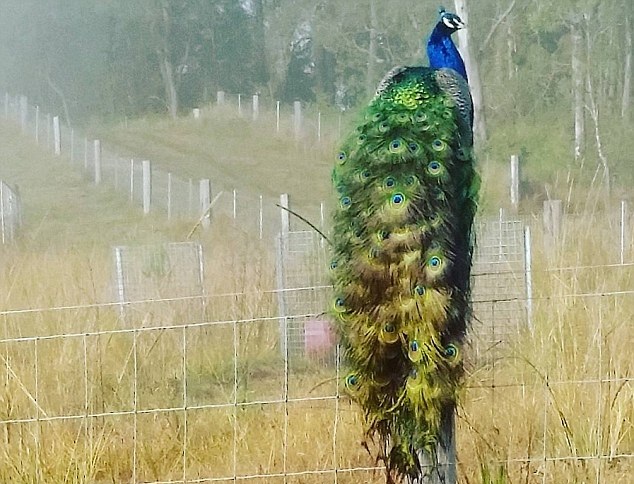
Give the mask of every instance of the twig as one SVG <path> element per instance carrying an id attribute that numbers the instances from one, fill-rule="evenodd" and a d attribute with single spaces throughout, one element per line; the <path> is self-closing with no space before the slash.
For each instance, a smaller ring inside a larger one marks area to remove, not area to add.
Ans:
<path id="1" fill-rule="evenodd" d="M 187 237 L 188 241 L 191 238 L 195 231 L 200 225 L 205 217 L 207 216 L 209 212 L 213 207 L 223 193 L 222 191 L 217 194 L 196 223 L 192 228 Z"/>

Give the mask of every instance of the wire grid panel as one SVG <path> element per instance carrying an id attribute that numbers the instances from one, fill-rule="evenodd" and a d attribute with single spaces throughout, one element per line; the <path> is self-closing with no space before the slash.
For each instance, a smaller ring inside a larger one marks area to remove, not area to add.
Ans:
<path id="1" fill-rule="evenodd" d="M 319 234 L 313 231 L 292 231 L 280 234 L 277 240 L 277 270 L 278 302 L 280 318 L 280 334 L 282 342 L 281 348 L 288 356 L 290 361 L 297 357 L 301 357 L 320 347 L 326 353 L 333 354 L 334 340 L 331 334 L 331 325 L 323 313 L 327 307 L 327 301 L 331 292 L 326 274 L 326 252 L 323 239 Z M 317 316 L 309 320 L 297 319 L 297 315 L 313 314 Z"/>
<path id="2" fill-rule="evenodd" d="M 3 244 L 7 243 L 13 240 L 17 237 L 18 230 L 21 223 L 21 202 L 18 193 L 3 181 L 0 181 L 0 221 L 1 239 Z"/>
<path id="3" fill-rule="evenodd" d="M 477 354 L 500 343 L 512 340 L 527 323 L 526 302 L 527 295 L 526 266 L 525 225 L 520 221 L 499 219 L 480 222 L 476 227 L 476 246 L 474 255 L 472 272 L 473 280 L 473 305 L 474 319 L 472 337 Z"/>
<path id="4" fill-rule="evenodd" d="M 205 307 L 202 299 L 204 293 L 203 253 L 201 244 L 190 242 L 148 245 L 136 247 L 117 246 L 113 250 L 115 269 L 115 283 L 117 299 L 121 305 L 122 316 L 134 307 L 126 303 L 132 302 L 190 298 L 186 306 L 189 314 L 197 306 L 199 318 L 203 313 Z"/>

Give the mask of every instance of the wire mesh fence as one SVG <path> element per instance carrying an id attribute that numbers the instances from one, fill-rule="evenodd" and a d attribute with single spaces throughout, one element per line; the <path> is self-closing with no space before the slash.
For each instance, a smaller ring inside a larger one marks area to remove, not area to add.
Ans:
<path id="1" fill-rule="evenodd" d="M 302 365 L 290 364 L 281 350 L 279 315 L 219 320 L 213 307 L 245 304 L 251 293 L 205 297 L 206 317 L 183 319 L 172 308 L 193 300 L 184 298 L 128 303 L 145 306 L 122 326 L 117 304 L 0 312 L 5 327 L 0 342 L 2 400 L 0 423 L 3 440 L 2 469 L 21 469 L 41 482 L 56 482 L 66 471 L 92 482 L 176 483 L 187 482 L 382 482 L 380 470 L 361 447 L 360 417 L 338 387 L 343 369 L 334 354 L 330 361 L 305 359 Z M 472 368 L 458 421 L 458 446 L 461 474 L 473 479 L 485 465 L 495 472 L 502 468 L 509 482 L 626 483 L 633 466 L 632 392 L 632 360 L 626 356 L 631 339 L 634 290 L 595 293 L 556 295 L 535 299 L 535 314 L 541 322 L 533 335 L 521 333 L 508 342 L 512 346 L 490 363 Z M 290 328 L 321 317 L 319 313 L 285 315 Z M 574 322 L 556 324 L 562 306 L 574 313 Z M 500 455 L 483 461 L 482 446 L 490 446 Z M 148 321 L 148 303 L 157 305 L 153 321 Z M 293 292 L 313 298 L 313 287 Z M 493 307 L 504 301 L 488 301 Z"/>

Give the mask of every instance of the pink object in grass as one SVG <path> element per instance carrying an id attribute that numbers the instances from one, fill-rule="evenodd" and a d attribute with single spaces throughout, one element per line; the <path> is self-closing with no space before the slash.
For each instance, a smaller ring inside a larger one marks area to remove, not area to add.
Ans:
<path id="1" fill-rule="evenodd" d="M 335 343 L 335 336 L 329 320 L 314 319 L 306 321 L 305 326 L 305 352 L 307 356 L 319 356 L 332 350 Z"/>

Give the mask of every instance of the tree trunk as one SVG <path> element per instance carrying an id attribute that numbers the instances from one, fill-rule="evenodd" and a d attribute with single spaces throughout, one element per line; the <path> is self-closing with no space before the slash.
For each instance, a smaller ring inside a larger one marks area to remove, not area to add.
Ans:
<path id="1" fill-rule="evenodd" d="M 621 111 L 621 115 L 624 120 L 628 120 L 630 111 L 630 96 L 631 90 L 632 68 L 632 50 L 633 48 L 630 18 L 626 16 L 626 26 L 625 30 L 626 42 L 624 69 L 624 75 L 622 100 Z"/>
<path id="2" fill-rule="evenodd" d="M 377 80 L 376 75 L 377 36 L 378 22 L 376 10 L 375 0 L 370 0 L 370 23 L 369 38 L 368 57 L 366 75 L 366 90 L 368 94 L 373 93 L 376 87 Z"/>
<path id="3" fill-rule="evenodd" d="M 159 62 L 160 71 L 164 86 L 168 111 L 172 118 L 176 118 L 178 112 L 179 104 L 173 65 L 171 58 L 170 40 L 171 20 L 166 2 L 163 2 L 162 9 L 162 29 L 159 29 L 160 41 L 161 46 L 157 51 Z"/>
<path id="4" fill-rule="evenodd" d="M 487 139 L 486 130 L 486 125 L 483 101 L 483 94 L 480 76 L 478 66 L 473 55 L 469 38 L 468 30 L 458 30 L 459 48 L 464 61 L 469 80 L 469 84 L 474 105 L 474 137 L 477 143 L 483 143 Z M 460 16 L 464 23 L 468 25 L 468 12 L 466 0 L 455 0 L 455 5 L 456 13 Z"/>
<path id="5" fill-rule="evenodd" d="M 571 28 L 572 42 L 572 70 L 573 92 L 574 130 L 574 157 L 577 162 L 583 154 L 583 146 L 585 134 L 583 88 L 583 65 L 581 59 L 581 54 L 582 36 L 579 24 L 573 21 Z"/>

